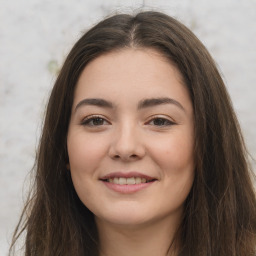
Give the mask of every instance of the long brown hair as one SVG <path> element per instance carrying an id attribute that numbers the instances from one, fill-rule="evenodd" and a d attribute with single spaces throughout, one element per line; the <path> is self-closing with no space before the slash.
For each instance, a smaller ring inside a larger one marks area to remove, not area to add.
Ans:
<path id="1" fill-rule="evenodd" d="M 67 166 L 68 160 L 66 140 L 75 86 L 81 73 L 89 61 L 105 53 L 127 47 L 140 48 L 152 48 L 158 51 L 172 62 L 178 68 L 182 75 L 186 86 L 190 94 L 194 109 L 195 135 L 195 158 L 196 168 L 194 184 L 186 201 L 183 220 L 181 228 L 180 255 L 191 256 L 248 256 L 256 254 L 256 202 L 246 150 L 237 119 L 233 110 L 232 105 L 224 84 L 213 60 L 206 49 L 190 30 L 173 18 L 159 12 L 141 12 L 134 16 L 125 14 L 116 15 L 104 20 L 85 33 L 75 45 L 67 57 L 54 86 L 48 104 L 41 139 L 34 169 L 35 173 L 35 183 L 29 199 L 26 205 L 19 224 L 15 232 L 10 254 L 20 234 L 25 233 L 25 256 L 65 256 L 98 255 L 98 237 L 93 215 L 80 201 L 74 189 Z"/>

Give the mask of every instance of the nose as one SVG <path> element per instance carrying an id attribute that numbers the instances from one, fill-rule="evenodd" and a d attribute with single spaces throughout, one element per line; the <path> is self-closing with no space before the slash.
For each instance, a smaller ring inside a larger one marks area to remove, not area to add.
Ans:
<path id="1" fill-rule="evenodd" d="M 112 138 L 112 142 L 110 147 L 109 150 L 109 155 L 112 159 L 126 161 L 126 162 L 139 160 L 140 159 L 144 157 L 145 153 L 145 148 L 143 143 L 142 138 L 139 133 L 137 128 L 129 124 L 126 125 L 121 127 L 115 131 L 115 133 Z"/>

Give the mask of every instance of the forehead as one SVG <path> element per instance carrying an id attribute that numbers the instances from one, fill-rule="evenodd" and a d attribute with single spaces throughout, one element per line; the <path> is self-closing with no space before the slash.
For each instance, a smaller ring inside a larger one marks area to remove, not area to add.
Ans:
<path id="1" fill-rule="evenodd" d="M 189 101 L 189 97 L 188 92 L 183 82 L 182 76 L 174 64 L 155 50 L 151 49 L 131 49 L 129 48 L 116 51 L 105 54 L 98 57 L 89 63 L 84 69 L 79 79 L 76 87 L 74 100 L 77 101 L 81 100 L 85 97 L 100 97 L 119 100 L 120 98 L 120 93 L 127 96 L 132 96 L 133 99 L 142 97 L 146 98 L 172 96 L 179 98 L 185 97 Z"/>

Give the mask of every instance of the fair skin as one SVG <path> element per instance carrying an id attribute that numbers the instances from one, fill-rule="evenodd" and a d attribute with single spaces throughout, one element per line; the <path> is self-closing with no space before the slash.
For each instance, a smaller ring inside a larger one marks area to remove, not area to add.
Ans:
<path id="1" fill-rule="evenodd" d="M 157 52 L 151 49 L 121 49 L 101 56 L 90 62 L 85 68 L 80 77 L 76 87 L 67 141 L 70 169 L 73 183 L 79 197 L 86 207 L 94 213 L 99 235 L 102 256 L 135 256 L 166 255 L 181 221 L 184 202 L 190 192 L 194 177 L 194 136 L 193 107 L 187 90 L 182 82 L 181 75 L 175 67 Z"/>

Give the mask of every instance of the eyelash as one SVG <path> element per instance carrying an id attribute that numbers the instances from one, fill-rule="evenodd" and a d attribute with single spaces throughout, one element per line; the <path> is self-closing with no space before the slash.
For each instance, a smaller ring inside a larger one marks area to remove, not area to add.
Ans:
<path id="1" fill-rule="evenodd" d="M 160 125 L 158 122 L 158 124 L 154 123 L 152 124 L 153 126 L 162 127 L 171 126 L 176 124 L 176 123 L 166 118 L 162 117 L 154 117 L 150 119 L 146 124 L 149 124 L 156 121 L 156 119 L 159 123 L 160 120 Z"/>
<path id="2" fill-rule="evenodd" d="M 81 124 L 85 126 L 94 127 L 102 126 L 105 124 L 103 123 L 111 124 L 103 117 L 99 116 L 95 115 L 96 116 L 92 116 L 86 117 L 86 118 L 82 120 Z M 147 125 L 151 125 L 159 127 L 163 127 L 175 125 L 176 123 L 166 118 L 162 117 L 153 117 L 145 124 Z M 92 123 L 96 121 L 97 122 L 101 121 L 100 122 L 100 124 L 94 123 Z M 158 124 L 154 122 L 159 121 L 158 122 Z M 152 123 L 153 121 L 153 124 L 150 123 Z M 159 122 L 160 120 L 160 124 Z"/>
<path id="3" fill-rule="evenodd" d="M 86 117 L 86 118 L 82 120 L 81 124 L 85 126 L 88 126 L 95 127 L 104 125 L 104 122 L 106 122 L 109 124 L 108 120 L 107 122 L 106 120 L 106 119 L 100 116 L 94 115 L 96 116 L 92 116 Z M 103 123 L 101 124 L 93 124 L 90 122 L 98 121 L 100 120 Z"/>

